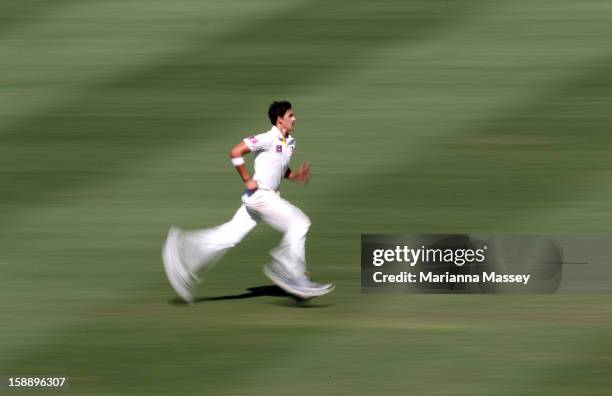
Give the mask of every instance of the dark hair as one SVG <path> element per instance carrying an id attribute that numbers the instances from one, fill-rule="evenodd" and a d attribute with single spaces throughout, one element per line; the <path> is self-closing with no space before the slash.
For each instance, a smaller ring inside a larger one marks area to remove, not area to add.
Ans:
<path id="1" fill-rule="evenodd" d="M 274 101 L 270 106 L 268 112 L 269 117 L 272 125 L 276 125 L 277 117 L 283 117 L 288 110 L 292 108 L 291 102 L 286 101 Z"/>

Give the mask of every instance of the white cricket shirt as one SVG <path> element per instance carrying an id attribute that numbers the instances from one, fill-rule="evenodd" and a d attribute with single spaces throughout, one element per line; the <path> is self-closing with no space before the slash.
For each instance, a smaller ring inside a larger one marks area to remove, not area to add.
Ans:
<path id="1" fill-rule="evenodd" d="M 278 191 L 282 180 L 288 168 L 296 143 L 295 139 L 290 135 L 285 139 L 279 129 L 274 125 L 269 131 L 256 135 L 248 137 L 243 140 L 255 156 L 254 161 L 254 166 L 255 172 L 253 179 L 258 182 L 261 189 L 267 190 Z"/>

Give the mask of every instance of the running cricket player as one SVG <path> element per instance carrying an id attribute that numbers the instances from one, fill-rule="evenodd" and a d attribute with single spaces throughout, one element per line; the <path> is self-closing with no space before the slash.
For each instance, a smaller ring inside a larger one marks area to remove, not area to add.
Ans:
<path id="1" fill-rule="evenodd" d="M 164 267 L 170 283 L 178 295 L 187 302 L 193 302 L 195 287 L 201 280 L 198 275 L 206 270 L 231 248 L 237 245 L 262 220 L 284 234 L 280 244 L 271 251 L 272 261 L 264 267 L 264 274 L 281 288 L 299 299 L 308 299 L 330 293 L 334 288 L 334 284 L 321 284 L 312 282 L 306 273 L 305 242 L 311 221 L 301 210 L 280 196 L 279 189 L 283 178 L 306 184 L 310 177 L 310 167 L 307 161 L 302 164 L 297 172 L 288 167 L 297 142 L 292 135 L 296 119 L 292 106 L 287 100 L 271 103 L 268 113 L 272 126 L 268 131 L 246 138 L 231 149 L 230 158 L 245 186 L 241 205 L 231 220 L 215 228 L 191 231 L 183 231 L 174 226 L 170 229 L 163 251 Z M 252 177 L 246 166 L 243 156 L 249 153 L 254 153 L 254 173 Z"/>

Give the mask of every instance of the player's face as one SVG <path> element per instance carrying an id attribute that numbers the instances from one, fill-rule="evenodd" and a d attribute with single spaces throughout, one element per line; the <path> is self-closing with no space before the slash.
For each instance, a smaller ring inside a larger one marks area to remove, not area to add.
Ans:
<path id="1" fill-rule="evenodd" d="M 280 127 L 290 132 L 294 131 L 294 126 L 296 119 L 293 109 L 290 109 L 285 112 L 284 116 L 280 119 Z"/>

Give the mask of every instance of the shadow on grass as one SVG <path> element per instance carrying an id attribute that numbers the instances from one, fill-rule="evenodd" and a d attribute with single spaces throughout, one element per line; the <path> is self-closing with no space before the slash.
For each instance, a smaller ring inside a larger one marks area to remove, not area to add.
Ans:
<path id="1" fill-rule="evenodd" d="M 311 299 L 304 300 L 296 297 L 273 285 L 261 286 L 247 288 L 247 292 L 239 294 L 213 297 L 199 297 L 195 298 L 192 304 L 215 301 L 226 300 L 234 300 L 258 297 L 266 296 L 279 297 L 286 297 L 288 298 L 281 303 L 274 303 L 277 305 L 292 307 L 309 308 L 322 308 L 330 306 L 328 305 L 312 305 Z M 170 299 L 169 303 L 173 305 L 191 305 L 178 298 Z"/>

